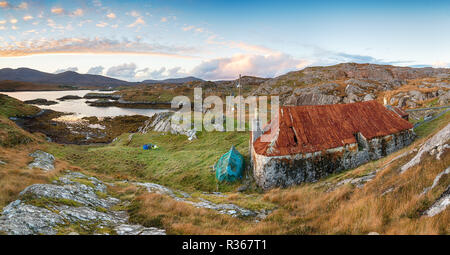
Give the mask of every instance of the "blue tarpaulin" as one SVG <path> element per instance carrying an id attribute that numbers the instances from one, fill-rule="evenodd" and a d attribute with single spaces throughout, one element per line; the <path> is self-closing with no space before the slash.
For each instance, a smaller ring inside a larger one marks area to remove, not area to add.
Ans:
<path id="1" fill-rule="evenodd" d="M 244 166 L 244 159 L 242 155 L 236 150 L 233 145 L 230 150 L 221 157 L 215 166 L 216 173 L 216 177 L 219 182 L 225 181 L 232 182 L 242 178 Z"/>
<path id="2" fill-rule="evenodd" d="M 158 146 L 153 144 L 146 144 L 144 145 L 143 146 L 143 150 L 156 149 L 158 149 Z"/>

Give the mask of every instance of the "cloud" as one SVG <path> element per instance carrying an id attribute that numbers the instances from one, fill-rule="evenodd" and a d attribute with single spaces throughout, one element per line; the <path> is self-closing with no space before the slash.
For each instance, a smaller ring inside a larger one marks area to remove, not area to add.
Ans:
<path id="1" fill-rule="evenodd" d="M 90 54 L 122 54 L 145 55 L 152 55 L 182 58 L 194 58 L 194 57 L 187 55 L 196 49 L 183 46 L 173 46 L 163 45 L 155 43 L 151 44 L 139 41 L 131 41 L 126 39 L 120 40 L 122 41 L 102 38 L 96 38 L 92 39 L 88 38 L 64 38 L 59 40 L 47 39 L 38 39 L 24 41 L 25 47 L 17 47 L 12 45 L 0 48 L 0 57 L 4 57 L 23 56 L 41 54 L 65 54 L 69 53 Z M 49 25 L 55 28 L 60 28 L 62 27 L 56 24 L 50 18 Z"/>
<path id="2" fill-rule="evenodd" d="M 27 9 L 28 7 L 28 3 L 24 2 L 23 2 L 17 6 L 13 6 L 10 2 L 6 1 L 0 1 L 0 8 L 8 9 L 12 8 L 10 9 Z"/>
<path id="3" fill-rule="evenodd" d="M 17 19 L 13 18 L 14 19 L 10 19 L 10 23 L 13 24 L 15 24 L 19 21 Z"/>
<path id="4" fill-rule="evenodd" d="M 154 70 L 146 74 L 145 78 L 158 79 L 162 79 L 168 76 L 163 74 L 166 72 L 166 68 L 164 67 L 159 68 L 161 69 Z"/>
<path id="5" fill-rule="evenodd" d="M 273 50 L 263 46 L 258 45 L 254 45 L 242 42 L 236 41 L 219 41 L 215 40 L 217 36 L 213 35 L 208 38 L 206 42 L 211 45 L 216 45 L 225 46 L 229 48 L 235 49 L 239 49 L 248 53 L 270 55 L 279 54 L 280 52 Z"/>
<path id="6" fill-rule="evenodd" d="M 446 68 L 450 67 L 450 63 L 448 62 L 440 61 L 436 61 L 432 63 L 432 67 L 437 68 Z"/>
<path id="7" fill-rule="evenodd" d="M 78 68 L 76 67 L 67 67 L 69 68 L 59 69 L 54 72 L 56 74 L 62 73 L 68 71 L 77 72 L 78 70 Z"/>
<path id="8" fill-rule="evenodd" d="M 105 16 L 111 19 L 115 19 L 116 18 L 116 14 L 111 12 L 112 13 L 110 13 Z"/>
<path id="9" fill-rule="evenodd" d="M 29 30 L 22 33 L 24 34 L 28 34 L 33 33 L 38 34 L 38 30 L 37 32 L 35 29 L 31 29 L 33 30 Z"/>
<path id="10" fill-rule="evenodd" d="M 5 1 L 0 1 L 0 8 L 11 8 L 11 6 L 9 2 Z"/>
<path id="11" fill-rule="evenodd" d="M 170 68 L 162 67 L 158 69 L 153 70 L 149 68 L 145 68 L 139 69 L 135 63 L 126 63 L 119 65 L 110 67 L 106 72 L 107 76 L 129 80 L 137 81 L 141 81 L 151 79 L 158 79 L 156 80 L 171 78 L 187 77 L 189 73 L 183 71 L 181 67 L 176 67 Z M 97 67 L 94 67 L 89 70 L 88 73 L 94 73 L 94 71 L 98 71 L 98 75 L 99 74 L 103 73 L 103 69 L 102 65 Z"/>
<path id="12" fill-rule="evenodd" d="M 72 12 L 69 12 L 64 9 L 60 7 L 53 7 L 51 10 L 51 11 L 53 14 L 62 15 L 66 15 L 74 17 L 79 17 L 84 15 L 84 10 L 80 8 L 79 8 Z"/>
<path id="13" fill-rule="evenodd" d="M 0 25 L 6 24 L 8 22 L 5 20 L 0 20 Z"/>
<path id="14" fill-rule="evenodd" d="M 129 26 L 126 26 L 131 28 L 137 26 L 146 24 L 145 23 L 145 21 L 140 17 L 138 17 L 134 23 L 127 25 Z"/>
<path id="15" fill-rule="evenodd" d="M 25 21 L 28 21 L 33 19 L 33 16 L 29 15 L 27 15 L 23 17 L 24 22 Z"/>
<path id="16" fill-rule="evenodd" d="M 80 9 L 76 9 L 72 14 L 74 16 L 83 16 L 84 15 L 84 11 L 83 10 L 79 8 Z"/>
<path id="17" fill-rule="evenodd" d="M 206 31 L 205 29 L 201 27 L 197 27 L 192 25 L 184 25 L 182 28 L 182 30 L 186 32 L 189 31 L 193 31 L 197 33 L 202 33 Z"/>
<path id="18" fill-rule="evenodd" d="M 395 65 L 412 63 L 415 61 L 405 60 L 396 60 L 392 61 L 376 58 L 372 56 L 367 55 L 355 54 L 350 54 L 345 52 L 333 51 L 324 49 L 314 45 L 302 45 L 302 46 L 313 49 L 313 54 L 308 57 L 313 63 L 313 65 L 332 65 L 340 63 L 346 63 L 350 62 L 357 63 L 367 63 L 385 65 Z"/>
<path id="19" fill-rule="evenodd" d="M 166 17 L 162 17 L 160 21 L 163 22 L 167 22 L 168 19 Z"/>
<path id="20" fill-rule="evenodd" d="M 87 74 L 101 75 L 103 73 L 104 67 L 102 66 L 94 66 L 96 67 L 92 67 L 88 70 Z"/>
<path id="21" fill-rule="evenodd" d="M 136 73 L 137 66 L 133 63 L 127 64 L 126 63 L 121 65 L 111 67 L 107 70 L 106 75 L 113 77 L 128 78 L 128 79 L 133 78 L 135 77 Z"/>
<path id="22" fill-rule="evenodd" d="M 128 14 L 134 17 L 140 17 L 141 15 L 136 11 L 132 11 L 132 12 Z"/>
<path id="23" fill-rule="evenodd" d="M 91 23 L 93 21 L 91 20 L 83 20 L 77 25 L 80 27 L 81 27 L 85 24 L 87 23 Z"/>
<path id="24" fill-rule="evenodd" d="M 189 26 L 186 26 L 181 29 L 184 31 L 189 31 L 196 28 L 194 27 L 196 26 L 191 26 L 193 25 Z"/>
<path id="25" fill-rule="evenodd" d="M 65 12 L 63 8 L 57 7 L 53 7 L 51 10 L 52 13 L 57 14 L 64 14 Z"/>
<path id="26" fill-rule="evenodd" d="M 64 26 L 61 25 L 56 23 L 55 22 L 53 19 L 47 19 L 47 24 L 48 26 L 53 28 L 54 29 L 64 29 Z"/>
<path id="27" fill-rule="evenodd" d="M 16 8 L 21 9 L 28 9 L 28 4 L 29 3 L 23 2 Z"/>
<path id="28" fill-rule="evenodd" d="M 101 22 L 95 25 L 98 27 L 102 27 L 102 28 L 107 26 L 109 24 L 105 22 Z"/>
<path id="29" fill-rule="evenodd" d="M 305 60 L 294 59 L 292 56 L 281 53 L 274 54 L 265 56 L 261 55 L 246 55 L 242 54 L 227 58 L 222 58 L 205 61 L 194 68 L 191 73 L 192 75 L 206 79 L 234 79 L 240 74 L 250 75 L 264 77 L 272 77 L 280 75 L 290 71 L 297 70 L 303 68 L 309 64 L 309 62 Z"/>
<path id="30" fill-rule="evenodd" d="M 183 70 L 182 67 L 171 67 L 173 68 L 162 67 L 158 69 L 143 68 L 139 69 L 134 63 L 127 63 L 112 67 L 107 70 L 106 75 L 113 77 L 131 80 L 137 80 L 141 81 L 149 79 L 158 79 L 177 78 L 189 76 L 194 76 L 205 79 L 211 80 L 234 79 L 240 74 L 257 76 L 262 77 L 273 77 L 284 74 L 287 72 L 301 69 L 307 66 L 309 62 L 305 60 L 295 58 L 287 54 L 279 53 L 267 56 L 259 55 L 238 55 L 228 58 L 221 58 L 205 61 L 196 66 L 190 71 Z"/>
<path id="31" fill-rule="evenodd" d="M 153 70 L 146 68 L 138 70 L 136 70 L 135 75 L 135 80 L 143 80 L 154 79 L 158 80 L 170 78 L 177 78 L 189 76 L 190 74 L 184 71 L 183 71 L 181 67 L 174 67 L 169 69 L 165 67 L 161 67 L 161 68 Z"/>

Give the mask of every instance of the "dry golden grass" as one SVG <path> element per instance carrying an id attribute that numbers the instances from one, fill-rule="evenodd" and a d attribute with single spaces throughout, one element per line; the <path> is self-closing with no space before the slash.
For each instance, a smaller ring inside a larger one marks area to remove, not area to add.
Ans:
<path id="1" fill-rule="evenodd" d="M 256 223 L 238 219 L 230 216 L 218 214 L 217 212 L 206 209 L 196 208 L 191 205 L 181 202 L 176 201 L 166 196 L 158 194 L 145 193 L 137 197 L 133 203 L 129 211 L 131 216 L 131 221 L 139 223 L 149 227 L 158 227 L 166 229 L 168 234 L 214 235 L 223 234 L 243 234 Z"/>
<path id="2" fill-rule="evenodd" d="M 7 162 L 7 165 L 0 165 L 0 208 L 2 208 L 17 198 L 18 194 L 29 185 L 40 183 L 48 183 L 63 170 L 69 169 L 69 165 L 65 161 L 56 160 L 55 165 L 55 170 L 48 172 L 38 169 L 29 170 L 27 166 L 33 159 L 28 155 L 40 147 L 34 144 L 30 144 L 26 146 L 20 146 L 13 149 L 9 149 L 0 147 L 0 160 Z"/>
<path id="3" fill-rule="evenodd" d="M 413 145 L 379 160 L 364 165 L 356 169 L 330 177 L 316 184 L 306 184 L 285 189 L 274 189 L 259 197 L 260 201 L 276 204 L 278 208 L 262 222 L 258 223 L 247 220 L 234 218 L 203 209 L 198 209 L 184 203 L 175 201 L 165 196 L 145 193 L 137 196 L 130 212 L 134 221 L 148 226 L 158 226 L 167 229 L 169 234 L 366 234 L 370 232 L 377 232 L 381 234 L 450 234 L 450 213 L 448 209 L 432 218 L 421 214 L 432 205 L 450 184 L 450 177 L 444 176 L 436 187 L 425 195 L 420 195 L 425 188 L 431 186 L 436 175 L 450 165 L 450 152 L 448 151 L 441 156 L 441 160 L 436 160 L 435 156 L 425 155 L 420 164 L 411 168 L 401 175 L 398 169 L 413 157 L 415 153 L 410 154 L 399 159 L 391 161 L 397 156 L 414 148 L 418 148 L 431 135 L 417 140 Z M 373 180 L 367 183 L 361 189 L 348 183 L 328 193 L 328 183 L 335 184 L 341 180 L 351 177 L 361 176 L 376 169 L 382 169 Z M 238 201 L 240 195 L 232 194 L 226 200 L 230 202 Z"/>
<path id="4" fill-rule="evenodd" d="M 424 196 L 419 195 L 423 189 L 431 185 L 436 175 L 450 165 L 450 152 L 446 152 L 439 161 L 432 156 L 425 156 L 420 164 L 400 175 L 398 168 L 409 160 L 413 155 L 408 156 L 396 161 L 379 173 L 373 181 L 368 182 L 361 190 L 349 184 L 327 194 L 319 185 L 305 185 L 300 187 L 283 190 L 273 190 L 265 195 L 265 199 L 281 205 L 283 208 L 270 217 L 268 221 L 277 221 L 281 226 L 285 233 L 300 233 L 297 228 L 305 230 L 312 234 L 366 234 L 373 231 L 385 234 L 448 234 L 450 230 L 449 226 L 450 218 L 449 209 L 433 217 L 425 217 L 420 214 L 435 201 L 450 183 L 450 178 L 442 178 L 438 186 Z M 395 153 L 378 163 L 385 163 L 399 153 Z M 392 192 L 382 195 L 386 191 L 392 187 Z M 278 222 L 276 218 L 283 219 Z"/>

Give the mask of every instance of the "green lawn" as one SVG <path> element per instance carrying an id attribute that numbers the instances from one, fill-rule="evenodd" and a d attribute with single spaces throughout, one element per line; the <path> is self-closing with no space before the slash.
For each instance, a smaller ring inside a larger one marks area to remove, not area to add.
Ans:
<path id="1" fill-rule="evenodd" d="M 134 178 L 138 180 L 152 181 L 164 185 L 190 192 L 197 191 L 234 191 L 242 182 L 231 184 L 224 183 L 219 185 L 218 190 L 213 166 L 220 157 L 229 150 L 233 144 L 248 162 L 248 150 L 249 136 L 248 132 L 207 132 L 197 133 L 198 139 L 189 142 L 186 136 L 166 134 L 152 132 L 144 135 L 140 134 L 134 135 L 131 143 L 127 146 L 128 134 L 123 134 L 118 141 L 109 145 L 92 145 L 88 146 L 66 145 L 59 145 L 53 144 L 49 145 L 49 152 L 60 158 L 64 159 L 88 171 L 111 175 L 120 178 Z M 142 144 L 152 143 L 157 145 L 161 148 L 157 150 L 142 150 Z"/>
<path id="2" fill-rule="evenodd" d="M 430 134 L 437 130 L 438 128 L 442 128 L 449 123 L 450 123 L 450 111 L 449 111 L 444 114 L 438 118 L 432 121 L 425 123 L 414 129 L 415 133 L 420 137 L 425 137 Z"/>

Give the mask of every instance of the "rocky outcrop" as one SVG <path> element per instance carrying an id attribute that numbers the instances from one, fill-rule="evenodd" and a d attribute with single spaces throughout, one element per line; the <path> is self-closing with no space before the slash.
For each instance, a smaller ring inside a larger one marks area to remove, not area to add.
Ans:
<path id="1" fill-rule="evenodd" d="M 345 92 L 348 94 L 360 94 L 364 93 L 364 90 L 363 90 L 357 86 L 351 85 L 347 85 L 345 89 Z"/>
<path id="2" fill-rule="evenodd" d="M 367 89 L 373 89 L 377 87 L 376 84 L 373 83 L 368 80 L 362 79 L 364 80 L 354 79 L 352 78 L 345 81 L 345 84 L 350 85 L 356 86 L 360 88 Z"/>
<path id="3" fill-rule="evenodd" d="M 160 229 L 154 228 L 147 228 L 140 225 L 135 225 L 123 224 L 115 228 L 116 233 L 119 235 L 165 235 L 165 231 Z"/>
<path id="4" fill-rule="evenodd" d="M 314 94 L 310 93 L 312 94 L 302 94 L 297 96 L 293 95 L 287 98 L 284 104 L 285 105 L 320 105 L 331 104 L 335 104 L 341 101 L 341 98 L 333 95 L 318 94 Z"/>
<path id="5" fill-rule="evenodd" d="M 328 83 L 320 85 L 311 87 L 301 88 L 296 88 L 290 96 L 280 99 L 283 105 L 314 105 L 335 104 L 341 102 L 341 97 L 329 93 L 335 90 L 339 85 L 335 83 Z M 273 92 L 270 94 L 278 94 Z"/>
<path id="6" fill-rule="evenodd" d="M 64 223 L 64 218 L 57 214 L 47 209 L 23 203 L 21 200 L 16 200 L 4 208 L 0 220 L 0 232 L 13 235 L 31 235 L 36 234 L 53 235 L 58 232 L 54 229 L 59 225 Z"/>
<path id="7" fill-rule="evenodd" d="M 29 155 L 34 158 L 34 161 L 29 164 L 28 167 L 29 169 L 38 168 L 46 171 L 50 171 L 54 169 L 54 165 L 55 157 L 52 155 L 46 152 L 39 150 L 38 150 L 34 152 Z"/>
<path id="8" fill-rule="evenodd" d="M 450 89 L 449 91 L 443 92 L 441 93 L 439 97 L 439 101 L 438 101 L 440 105 L 448 105 L 450 102 Z"/>
<path id="9" fill-rule="evenodd" d="M 433 77 L 447 77 L 450 73 L 450 69 L 420 68 L 399 67 L 383 65 L 365 64 L 346 63 L 333 66 L 321 67 L 309 67 L 299 71 L 294 71 L 266 81 L 252 91 L 251 95 L 276 95 L 280 96 L 280 104 L 285 105 L 320 104 L 303 98 L 297 98 L 302 95 L 308 98 L 318 98 L 320 103 L 341 102 L 347 103 L 372 100 L 378 92 L 393 90 L 397 89 L 401 86 L 407 84 L 409 80 Z M 433 98 L 438 98 L 439 104 L 443 105 L 448 103 L 449 99 L 449 95 L 439 94 L 435 91 L 420 92 L 419 90 L 412 90 L 405 94 L 406 98 L 400 99 L 404 96 L 395 96 L 393 101 L 397 102 L 401 102 L 400 107 L 407 106 L 411 108 L 417 107 L 418 103 Z M 441 92 L 450 88 L 450 84 L 439 81 L 427 84 L 423 84 L 424 88 L 441 88 Z M 344 92 L 337 88 L 339 85 L 333 82 L 341 83 L 343 80 L 345 84 Z M 334 99 L 330 96 L 338 97 L 338 99 Z M 371 94 L 368 98 L 364 96 Z"/>
<path id="10" fill-rule="evenodd" d="M 118 100 L 122 97 L 120 95 L 108 93 L 88 93 L 82 98 L 89 99 L 105 99 Z"/>
<path id="11" fill-rule="evenodd" d="M 364 96 L 363 101 L 368 101 L 376 99 L 375 98 L 375 96 L 371 94 L 368 94 Z"/>
<path id="12" fill-rule="evenodd" d="M 0 232 L 15 235 L 36 235 L 40 234 L 49 235 L 64 233 L 74 225 L 78 225 L 83 229 L 91 229 L 87 234 L 147 234 L 156 235 L 165 234 L 164 230 L 153 228 L 147 228 L 137 225 L 133 225 L 128 222 L 128 216 L 126 212 L 115 210 L 114 206 L 119 205 L 122 201 L 108 195 L 106 185 L 95 177 L 90 177 L 77 172 L 67 172 L 64 176 L 55 181 L 51 184 L 35 184 L 28 187 L 20 193 L 19 199 L 11 203 L 3 209 L 0 219 Z"/>
<path id="13" fill-rule="evenodd" d="M 361 177 L 348 178 L 338 182 L 338 183 L 329 188 L 327 191 L 328 192 L 334 191 L 336 189 L 346 184 L 350 184 L 349 183 L 357 187 L 358 188 L 362 188 L 368 182 L 372 180 L 376 177 L 376 173 L 379 171 L 373 171 Z"/>
<path id="14" fill-rule="evenodd" d="M 174 200 L 190 204 L 195 207 L 199 208 L 203 208 L 213 210 L 223 214 L 229 215 L 233 217 L 253 217 L 257 220 L 263 219 L 271 212 L 267 210 L 254 211 L 240 207 L 236 205 L 230 203 L 224 204 L 218 204 L 202 198 L 199 198 L 200 201 L 193 201 L 191 196 L 185 192 L 177 190 L 172 190 L 164 186 L 158 184 L 152 183 L 138 183 L 132 183 L 138 186 L 146 188 L 148 192 L 162 194 L 167 195 L 174 199 Z M 221 196 L 221 193 L 214 193 L 210 194 L 204 194 L 210 196 Z"/>
<path id="15" fill-rule="evenodd" d="M 352 93 L 349 93 L 343 100 L 344 103 L 353 103 L 361 101 L 360 97 L 359 97 L 356 95 Z"/>
<path id="16" fill-rule="evenodd" d="M 82 99 L 82 97 L 74 95 L 68 95 L 64 96 L 60 98 L 56 99 L 59 101 L 71 100 L 75 100 Z"/>
<path id="17" fill-rule="evenodd" d="M 432 217 L 440 213 L 446 209 L 449 204 L 450 206 L 450 186 L 447 187 L 447 188 L 440 197 L 440 198 L 437 199 L 429 209 L 424 212 L 424 215 L 431 217 Z"/>
<path id="18" fill-rule="evenodd" d="M 163 112 L 161 113 L 157 113 L 150 119 L 145 122 L 143 126 L 138 129 L 138 132 L 144 134 L 150 132 L 148 131 L 162 132 L 174 134 L 179 134 L 187 136 L 189 140 L 197 139 L 196 134 L 197 130 L 194 128 L 187 130 L 181 125 L 175 123 L 182 121 L 181 120 L 181 116 L 176 115 L 172 112 Z"/>
<path id="19" fill-rule="evenodd" d="M 445 175 L 449 175 L 450 173 L 450 167 L 449 167 L 442 172 L 437 175 L 433 181 L 432 185 L 429 187 L 425 188 L 421 194 L 422 195 L 424 195 L 438 185 L 440 179 Z"/>
<path id="20" fill-rule="evenodd" d="M 441 130 L 423 144 L 420 148 L 416 155 L 407 163 L 401 167 L 400 172 L 402 173 L 406 171 L 410 168 L 420 163 L 422 156 L 426 153 L 433 152 L 437 154 L 436 157 L 438 160 L 442 152 L 450 147 L 448 143 L 450 139 L 450 124 L 449 124 Z"/>
<path id="21" fill-rule="evenodd" d="M 435 90 L 430 91 L 426 92 L 422 92 L 418 90 L 413 90 L 406 92 L 401 92 L 396 94 L 392 96 L 390 100 L 390 104 L 393 105 L 397 102 L 397 106 L 401 108 L 405 107 L 412 108 L 416 108 L 420 104 L 428 100 L 437 100 L 437 104 L 441 105 L 445 105 L 449 104 L 450 98 L 450 91 L 446 91 L 442 89 L 437 90 L 435 83 L 426 87 L 427 88 L 435 88 Z"/>
<path id="22" fill-rule="evenodd" d="M 58 102 L 52 101 L 51 101 L 44 99 L 38 98 L 40 99 L 28 100 L 27 100 L 23 102 L 27 104 L 42 105 L 46 105 L 46 106 L 58 104 Z"/>

